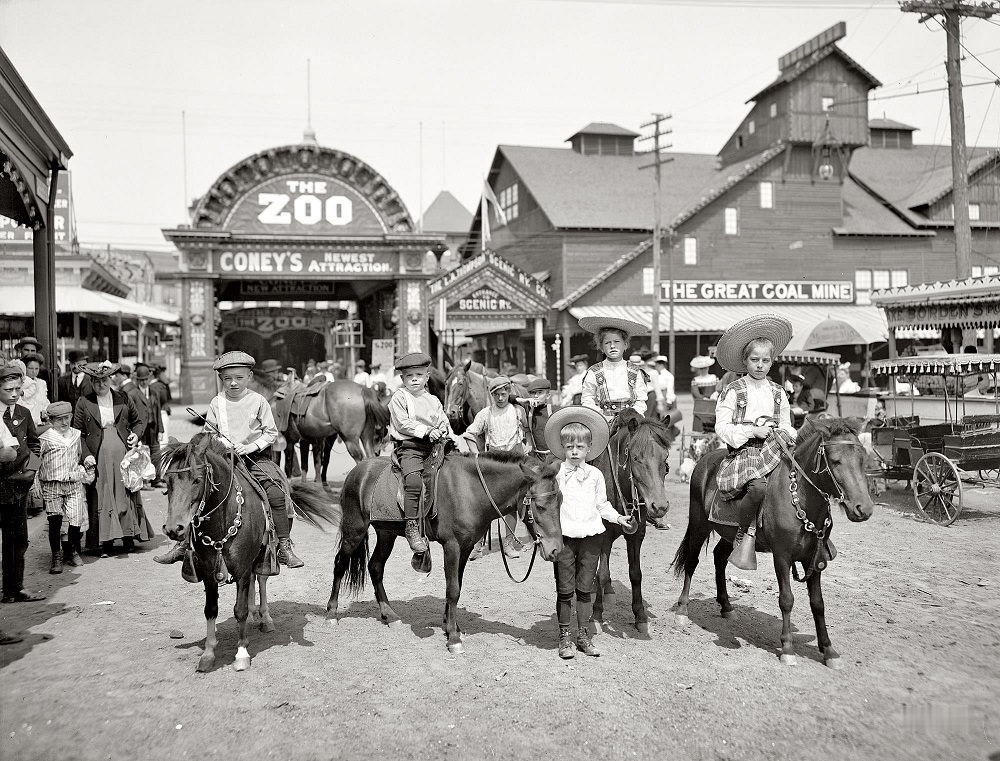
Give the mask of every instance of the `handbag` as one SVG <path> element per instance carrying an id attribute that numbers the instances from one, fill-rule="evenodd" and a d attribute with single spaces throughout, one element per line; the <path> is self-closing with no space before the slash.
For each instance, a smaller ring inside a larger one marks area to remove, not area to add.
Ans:
<path id="1" fill-rule="evenodd" d="M 41 464 L 41 460 L 39 456 L 33 452 L 29 452 L 28 457 L 22 465 L 21 469 L 17 472 L 8 476 L 7 480 L 22 481 L 29 482 L 34 481 L 37 472 Z"/>

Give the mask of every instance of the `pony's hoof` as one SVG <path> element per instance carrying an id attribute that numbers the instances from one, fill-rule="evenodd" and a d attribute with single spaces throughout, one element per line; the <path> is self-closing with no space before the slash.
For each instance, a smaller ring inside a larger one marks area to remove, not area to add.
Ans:
<path id="1" fill-rule="evenodd" d="M 339 619 L 335 616 L 331 616 L 326 619 L 326 624 L 329 626 L 334 627 L 339 625 Z"/>
<path id="2" fill-rule="evenodd" d="M 460 642 L 456 642 L 454 643 L 448 643 L 447 648 L 450 654 L 460 654 L 464 653 L 464 645 Z"/>
<path id="3" fill-rule="evenodd" d="M 645 636 L 649 635 L 649 622 L 636 622 L 636 627 L 638 634 Z"/>
<path id="4" fill-rule="evenodd" d="M 203 673 L 211 670 L 214 666 L 214 657 L 208 657 L 204 656 L 199 659 L 197 668 L 197 672 Z"/>
<path id="5" fill-rule="evenodd" d="M 234 664 L 234 671 L 244 671 L 250 668 L 251 663 L 251 659 L 248 657 L 236 657 Z"/>
<path id="6" fill-rule="evenodd" d="M 679 614 L 675 614 L 674 626 L 677 628 L 683 628 L 687 627 L 690 623 L 690 619 L 687 615 Z"/>
<path id="7" fill-rule="evenodd" d="M 603 623 L 602 621 L 594 619 L 589 622 L 594 634 L 600 634 L 604 632 Z"/>
<path id="8" fill-rule="evenodd" d="M 791 654 L 781 653 L 780 660 L 781 664 L 789 666 L 797 666 L 797 655 Z"/>
<path id="9" fill-rule="evenodd" d="M 275 631 L 275 626 L 273 621 L 261 621 L 259 627 L 261 632 L 266 633 L 270 633 Z"/>
<path id="10" fill-rule="evenodd" d="M 843 670 L 843 664 L 841 658 L 837 657 L 833 657 L 825 660 L 824 662 L 826 666 L 834 670 Z"/>
<path id="11" fill-rule="evenodd" d="M 727 619 L 734 617 L 734 609 L 723 609 L 719 611 L 721 617 Z"/>
<path id="12" fill-rule="evenodd" d="M 392 629 L 398 629 L 402 627 L 403 623 L 401 619 L 396 618 L 388 621 L 387 626 Z"/>

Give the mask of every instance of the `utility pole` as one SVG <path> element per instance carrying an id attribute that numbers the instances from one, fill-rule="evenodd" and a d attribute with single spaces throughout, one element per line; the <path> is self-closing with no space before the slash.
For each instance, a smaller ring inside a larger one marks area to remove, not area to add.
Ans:
<path id="1" fill-rule="evenodd" d="M 656 188 L 654 202 L 653 259 L 653 293 L 650 348 L 657 355 L 660 351 L 661 256 L 662 198 L 661 169 L 662 165 L 673 161 L 672 157 L 662 155 L 662 151 L 673 146 L 669 144 L 661 144 L 661 138 L 672 133 L 672 129 L 663 125 L 672 118 L 669 114 L 654 113 L 652 120 L 641 125 L 642 129 L 653 127 L 653 134 L 640 138 L 641 141 L 653 140 L 653 148 L 648 152 L 653 154 L 654 160 L 649 164 L 643 165 L 640 169 L 654 167 Z M 667 260 L 668 300 L 668 356 L 670 371 L 675 372 L 675 349 L 672 256 L 673 231 L 670 231 Z"/>
<path id="2" fill-rule="evenodd" d="M 1000 8 L 994 4 L 962 2 L 958 0 L 908 0 L 900 3 L 901 12 L 921 13 L 920 24 L 940 15 L 944 20 L 939 22 L 946 32 L 947 48 L 946 66 L 950 109 L 951 153 L 953 184 L 954 231 L 956 244 L 956 272 L 958 280 L 971 277 L 971 233 L 968 203 L 968 168 L 966 146 L 964 105 L 961 75 L 961 30 L 960 25 L 962 17 L 975 17 L 987 19 L 1000 12 Z"/>

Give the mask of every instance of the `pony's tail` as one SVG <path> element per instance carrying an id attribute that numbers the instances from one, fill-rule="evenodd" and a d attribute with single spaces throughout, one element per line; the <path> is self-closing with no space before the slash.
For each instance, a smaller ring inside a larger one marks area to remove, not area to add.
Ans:
<path id="1" fill-rule="evenodd" d="M 696 558 L 701 549 L 700 545 L 696 547 L 693 546 L 692 528 L 690 522 L 680 544 L 676 552 L 670 567 L 676 577 L 680 577 L 685 574 L 689 559 Z"/>
<path id="2" fill-rule="evenodd" d="M 369 552 L 367 531 L 366 530 L 363 541 L 359 543 L 351 555 L 348 568 L 342 581 L 346 594 L 353 597 L 358 596 L 364 589 L 367 578 L 367 564 Z"/>
<path id="3" fill-rule="evenodd" d="M 343 519 L 343 514 L 340 504 L 333 501 L 321 486 L 313 483 L 296 483 L 291 485 L 291 496 L 294 504 L 296 517 L 300 517 L 311 525 L 323 530 L 323 522 L 340 531 Z"/>
<path id="4" fill-rule="evenodd" d="M 383 438 L 390 421 L 390 414 L 387 406 L 383 403 L 372 389 L 364 388 L 362 392 L 365 414 L 364 432 L 379 439 Z"/>

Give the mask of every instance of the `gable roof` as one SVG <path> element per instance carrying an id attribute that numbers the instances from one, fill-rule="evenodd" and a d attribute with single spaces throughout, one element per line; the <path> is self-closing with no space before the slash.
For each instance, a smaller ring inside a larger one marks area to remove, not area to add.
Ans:
<path id="1" fill-rule="evenodd" d="M 932 231 L 916 229 L 905 221 L 885 203 L 873 195 L 855 181 L 852 177 L 848 176 L 844 181 L 841 192 L 844 214 L 842 225 L 833 228 L 834 234 L 843 236 L 860 235 L 923 237 L 932 237 L 936 234 Z"/>
<path id="2" fill-rule="evenodd" d="M 612 123 L 600 122 L 592 122 L 566 139 L 566 143 L 579 135 L 584 134 L 592 134 L 618 136 L 635 138 L 639 137 L 639 133 L 634 132 L 618 125 Z"/>
<path id="3" fill-rule="evenodd" d="M 495 177 L 502 159 L 509 163 L 550 222 L 557 229 L 595 229 L 651 231 L 653 226 L 654 171 L 642 167 L 651 163 L 650 155 L 626 156 L 583 155 L 568 148 L 555 148 L 500 145 L 497 150 L 490 176 Z M 702 188 L 717 175 L 715 156 L 704 154 L 670 153 L 671 161 L 662 167 L 662 208 L 664 218 L 669 218 L 684 209 L 693 188 Z"/>
<path id="4" fill-rule="evenodd" d="M 863 79 L 867 80 L 870 89 L 880 87 L 882 83 L 835 44 L 829 44 L 798 60 L 792 65 L 782 70 L 778 77 L 757 94 L 748 99 L 746 103 L 758 101 L 778 87 L 793 81 L 831 55 L 836 55 L 841 58 L 848 68 L 855 70 Z"/>
<path id="5" fill-rule="evenodd" d="M 894 130 L 908 131 L 912 132 L 917 130 L 918 128 L 887 118 L 869 119 L 869 129 Z"/>
<path id="6" fill-rule="evenodd" d="M 473 217 L 472 213 L 465 208 L 452 193 L 443 189 L 424 212 L 422 220 L 422 227 L 424 231 L 448 233 L 467 233 Z"/>

